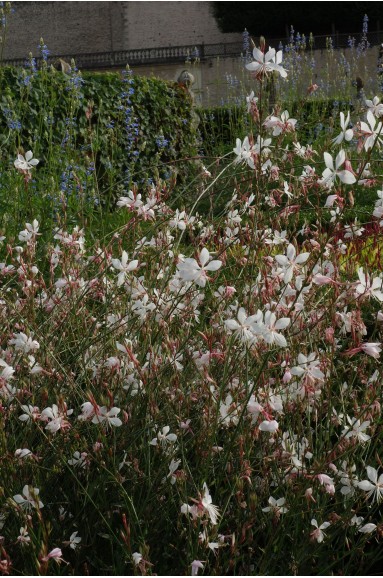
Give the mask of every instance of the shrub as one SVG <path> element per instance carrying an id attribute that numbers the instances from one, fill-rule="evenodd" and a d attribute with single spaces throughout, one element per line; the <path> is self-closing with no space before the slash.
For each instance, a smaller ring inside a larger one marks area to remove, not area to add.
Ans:
<path id="1" fill-rule="evenodd" d="M 101 185 L 104 190 L 118 182 L 130 183 L 134 181 L 143 182 L 149 177 L 169 178 L 173 174 L 179 173 L 184 176 L 191 164 L 183 164 L 181 160 L 196 155 L 196 134 L 190 95 L 177 84 L 156 78 L 137 77 L 128 69 L 122 73 L 79 73 L 73 63 L 69 73 L 63 73 L 51 67 L 44 66 L 37 71 L 32 58 L 27 69 L 1 68 L 0 75 L 1 102 L 0 141 L 3 158 L 14 159 L 17 148 L 33 148 L 35 154 L 45 163 L 50 163 L 53 157 L 59 155 L 61 164 L 68 151 L 77 163 L 94 164 L 95 170 L 102 176 Z"/>

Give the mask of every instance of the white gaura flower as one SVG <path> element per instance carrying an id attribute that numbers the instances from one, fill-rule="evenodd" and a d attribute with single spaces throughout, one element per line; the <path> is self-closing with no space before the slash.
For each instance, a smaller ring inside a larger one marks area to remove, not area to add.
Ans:
<path id="1" fill-rule="evenodd" d="M 316 354 L 314 352 L 306 356 L 303 354 L 299 353 L 297 359 L 298 365 L 291 368 L 291 374 L 298 377 L 302 378 L 306 377 L 312 380 L 318 380 L 323 381 L 324 377 L 323 373 L 320 369 L 320 360 L 316 358 Z"/>
<path id="2" fill-rule="evenodd" d="M 26 544 L 30 543 L 31 539 L 28 533 L 28 531 L 26 527 L 21 527 L 20 529 L 20 533 L 17 539 L 17 542 L 21 544 Z"/>
<path id="3" fill-rule="evenodd" d="M 364 433 L 366 429 L 370 426 L 370 421 L 366 421 L 362 422 L 358 419 L 354 417 L 347 416 L 347 421 L 349 425 L 345 427 L 342 432 L 342 436 L 346 439 L 355 438 L 362 443 L 367 442 L 370 438 L 369 434 Z"/>
<path id="4" fill-rule="evenodd" d="M 74 550 L 76 549 L 79 544 L 82 540 L 82 538 L 78 536 L 77 537 L 78 531 L 76 531 L 72 533 L 69 539 L 69 547 Z"/>
<path id="5" fill-rule="evenodd" d="M 170 483 L 173 485 L 175 484 L 177 480 L 177 476 L 176 472 L 181 462 L 181 460 L 175 460 L 172 458 L 170 463 L 169 466 L 169 472 L 167 476 L 163 478 L 162 482 L 165 483 L 167 479 L 170 479 Z"/>
<path id="6" fill-rule="evenodd" d="M 368 480 L 364 480 L 358 483 L 358 487 L 363 491 L 367 492 L 367 498 L 372 498 L 372 502 L 376 501 L 379 504 L 383 499 L 383 473 L 378 477 L 378 473 L 376 469 L 370 466 L 366 467 Z"/>
<path id="7" fill-rule="evenodd" d="M 51 433 L 55 433 L 61 429 L 65 431 L 70 428 L 70 424 L 66 418 L 67 416 L 72 414 L 74 410 L 69 410 L 61 411 L 56 404 L 53 404 L 52 407 L 48 407 L 44 409 L 41 413 L 40 420 L 48 422 L 45 428 L 47 430 Z"/>
<path id="8" fill-rule="evenodd" d="M 326 186 L 327 188 L 331 188 L 336 178 L 338 178 L 342 183 L 347 184 L 353 184 L 356 182 L 356 178 L 351 171 L 345 169 L 340 171 L 340 168 L 344 163 L 346 159 L 345 150 L 340 150 L 336 157 L 335 162 L 335 168 L 333 158 L 328 152 L 324 152 L 324 160 L 326 165 L 326 169 L 322 172 L 322 179 L 318 180 L 319 184 Z"/>
<path id="9" fill-rule="evenodd" d="M 34 406 L 27 404 L 29 405 L 22 405 L 21 404 L 20 409 L 26 412 L 19 416 L 19 420 L 23 422 L 35 421 L 39 419 L 40 417 L 40 411 L 38 407 Z"/>
<path id="10" fill-rule="evenodd" d="M 264 324 L 262 328 L 262 336 L 265 342 L 271 345 L 275 344 L 280 347 L 287 347 L 287 342 L 284 336 L 278 332 L 286 328 L 290 325 L 290 318 L 281 318 L 277 320 L 275 313 L 270 311 L 266 311 L 264 318 Z"/>
<path id="11" fill-rule="evenodd" d="M 254 148 L 255 153 L 260 154 L 263 156 L 268 156 L 272 150 L 268 147 L 271 145 L 272 140 L 269 138 L 265 139 L 258 135 L 257 138 Z"/>
<path id="12" fill-rule="evenodd" d="M 277 431 L 279 429 L 279 425 L 277 421 L 275 420 L 263 420 L 259 426 L 259 430 L 265 432 L 273 433 Z"/>
<path id="13" fill-rule="evenodd" d="M 323 531 L 324 530 L 330 526 L 330 522 L 325 522 L 319 526 L 318 527 L 318 523 L 316 519 L 311 519 L 311 523 L 316 529 L 310 533 L 311 540 L 315 540 L 319 543 L 323 542 L 325 535 Z"/>
<path id="14" fill-rule="evenodd" d="M 180 212 L 177 208 L 176 210 L 169 222 L 169 226 L 172 228 L 176 228 L 182 231 L 186 230 L 186 220 L 187 216 L 185 212 L 185 211 Z"/>
<path id="15" fill-rule="evenodd" d="M 193 519 L 197 519 L 207 515 L 209 517 L 212 524 L 216 525 L 220 516 L 218 507 L 214 505 L 206 483 L 203 483 L 203 496 L 200 495 L 199 500 L 193 500 L 195 503 L 191 506 L 185 503 L 181 507 L 181 513 L 186 514 L 190 514 Z"/>
<path id="16" fill-rule="evenodd" d="M 7 381 L 13 378 L 13 375 L 15 372 L 14 368 L 6 363 L 3 359 L 0 358 L 0 368 L 4 368 L 1 371 L 0 375 L 0 379 Z"/>
<path id="17" fill-rule="evenodd" d="M 72 458 L 68 460 L 68 464 L 78 468 L 86 468 L 89 463 L 88 454 L 84 452 L 75 451 Z"/>
<path id="18" fill-rule="evenodd" d="M 25 158 L 22 154 L 18 154 L 16 160 L 14 161 L 14 165 L 16 169 L 23 171 L 29 171 L 39 163 L 39 160 L 33 158 L 33 154 L 32 151 L 28 151 L 25 155 Z"/>
<path id="19" fill-rule="evenodd" d="M 383 302 L 383 279 L 379 277 L 376 277 L 371 280 L 371 279 L 368 273 L 364 271 L 361 266 L 358 270 L 359 283 L 356 287 L 356 292 L 358 295 L 362 295 L 366 297 L 375 297 L 378 301 Z"/>
<path id="20" fill-rule="evenodd" d="M 246 162 L 250 168 L 254 169 L 255 167 L 253 155 L 254 149 L 249 142 L 249 138 L 246 136 L 242 143 L 238 137 L 236 140 L 236 146 L 233 150 L 234 154 L 236 154 L 236 158 L 234 162 L 237 164 L 242 162 Z"/>
<path id="21" fill-rule="evenodd" d="M 143 558 L 142 554 L 138 552 L 134 552 L 132 555 L 133 561 L 136 566 L 140 564 L 140 563 L 143 559 Z"/>
<path id="22" fill-rule="evenodd" d="M 31 510 L 32 508 L 39 509 L 45 506 L 43 504 L 38 498 L 40 490 L 31 486 L 25 485 L 22 491 L 22 495 L 20 494 L 13 496 L 13 500 L 21 507 L 26 510 Z"/>
<path id="23" fill-rule="evenodd" d="M 219 515 L 220 517 L 218 506 L 213 505 L 211 496 L 208 489 L 208 488 L 205 482 L 203 485 L 203 490 L 204 492 L 202 498 L 201 503 L 206 512 L 210 518 L 212 524 L 216 526 Z"/>
<path id="24" fill-rule="evenodd" d="M 140 207 L 143 205 L 143 201 L 141 199 L 141 194 L 136 195 L 130 190 L 127 197 L 121 196 L 123 197 L 120 197 L 117 203 L 118 208 L 119 207 L 128 207 L 131 209 L 135 209 Z"/>
<path id="25" fill-rule="evenodd" d="M 357 218 L 355 218 L 354 222 L 349 225 L 348 224 L 344 226 L 344 239 L 347 240 L 351 240 L 357 238 L 361 236 L 365 230 L 365 228 L 360 226 L 358 222 Z"/>
<path id="26" fill-rule="evenodd" d="M 26 448 L 21 448 L 16 450 L 14 455 L 15 455 L 16 458 L 21 460 L 27 458 L 32 458 L 33 456 L 32 451 Z"/>
<path id="27" fill-rule="evenodd" d="M 237 320 L 233 319 L 226 320 L 225 323 L 226 328 L 233 332 L 242 342 L 251 344 L 257 340 L 254 330 L 255 326 L 258 322 L 262 320 L 262 314 L 260 310 L 255 315 L 248 316 L 244 308 L 240 307 L 237 314 Z"/>
<path id="28" fill-rule="evenodd" d="M 120 271 L 118 275 L 117 286 L 121 286 L 123 284 L 128 273 L 137 269 L 138 265 L 138 260 L 134 260 L 128 263 L 128 254 L 124 251 L 123 251 L 121 259 L 112 259 L 112 266 L 119 271 Z"/>
<path id="29" fill-rule="evenodd" d="M 376 118 L 380 118 L 383 114 L 383 103 L 380 103 L 380 100 L 378 96 L 374 96 L 373 100 L 365 99 L 365 104 L 367 107 L 373 114 Z"/>
<path id="30" fill-rule="evenodd" d="M 22 332 L 14 334 L 14 338 L 8 342 L 15 347 L 15 350 L 20 351 L 24 353 L 28 353 L 31 351 L 36 351 L 40 346 L 38 342 L 30 337 L 28 337 L 25 333 Z"/>
<path id="31" fill-rule="evenodd" d="M 254 95 L 254 91 L 253 91 L 246 97 L 247 111 L 249 114 L 257 105 L 258 99 L 259 98 Z"/>
<path id="32" fill-rule="evenodd" d="M 293 118 L 290 118 L 289 114 L 287 110 L 283 111 L 280 117 L 278 117 L 271 115 L 267 117 L 264 123 L 265 129 L 273 129 L 272 136 L 278 136 L 282 133 L 291 132 L 295 131 L 295 127 L 297 120 Z"/>
<path id="33" fill-rule="evenodd" d="M 162 428 L 162 431 L 157 432 L 157 437 L 153 438 L 149 443 L 149 445 L 157 446 L 159 443 L 162 447 L 166 447 L 167 444 L 176 442 L 177 438 L 176 434 L 169 433 L 170 431 L 170 426 L 166 426 Z"/>
<path id="34" fill-rule="evenodd" d="M 203 561 L 195 560 L 191 563 L 191 568 L 192 572 L 191 575 L 193 576 L 197 576 L 198 574 L 199 569 L 203 569 L 204 567 L 204 566 L 202 562 Z"/>
<path id="35" fill-rule="evenodd" d="M 285 502 L 286 502 L 285 498 L 280 498 L 277 500 L 271 496 L 270 496 L 268 500 L 269 506 L 262 509 L 262 511 L 266 513 L 271 512 L 275 514 L 278 518 L 281 514 L 289 512 L 288 511 L 288 510 L 285 506 Z"/>
<path id="36" fill-rule="evenodd" d="M 219 260 L 212 260 L 209 251 L 204 247 L 199 254 L 199 264 L 195 258 L 185 258 L 184 260 L 177 264 L 177 269 L 182 280 L 187 281 L 191 281 L 200 287 L 205 287 L 207 279 L 208 279 L 207 272 L 213 272 L 218 270 L 222 266 L 222 262 Z"/>
<path id="37" fill-rule="evenodd" d="M 121 410 L 117 407 L 113 407 L 109 409 L 105 406 L 101 406 L 103 407 L 99 407 L 97 414 L 92 418 L 92 423 L 100 423 L 106 426 L 121 427 L 122 423 L 121 419 L 117 417 L 117 416 Z"/>
<path id="38" fill-rule="evenodd" d="M 247 70 L 254 74 L 255 77 L 261 79 L 270 73 L 275 72 L 279 73 L 282 78 L 287 78 L 287 71 L 281 66 L 282 60 L 282 51 L 277 52 L 271 47 L 265 55 L 258 47 L 254 47 L 253 54 L 254 61 L 246 65 Z"/>
<path id="39" fill-rule="evenodd" d="M 358 144 L 358 153 L 363 147 L 367 151 L 372 148 L 376 144 L 379 150 L 381 146 L 383 141 L 382 126 L 382 122 L 378 122 L 370 109 L 367 113 L 367 119 L 368 125 L 365 121 L 360 123 L 360 138 Z"/>
<path id="40" fill-rule="evenodd" d="M 343 485 L 340 491 L 345 497 L 353 497 L 358 486 L 359 479 L 355 473 L 356 471 L 356 465 L 354 464 L 348 465 L 346 461 L 342 461 L 341 469 L 337 471 L 337 475 L 340 479 L 340 483 Z"/>
<path id="41" fill-rule="evenodd" d="M 377 528 L 376 524 L 370 523 L 368 523 L 359 528 L 358 531 L 362 533 L 371 533 Z"/>
<path id="42" fill-rule="evenodd" d="M 38 230 L 39 232 L 39 223 L 35 218 L 32 223 L 26 223 L 26 229 L 20 232 L 18 236 L 18 237 L 21 242 L 25 242 L 27 243 L 32 239 L 34 239 L 38 234 L 39 236 Z"/>
<path id="43" fill-rule="evenodd" d="M 381 352 L 381 343 L 379 342 L 373 343 L 369 342 L 365 342 L 367 343 L 362 343 L 360 346 L 360 350 L 364 352 L 366 354 L 376 359 L 379 359 Z"/>
<path id="44" fill-rule="evenodd" d="M 347 128 L 350 122 L 350 112 L 348 112 L 346 119 L 345 116 L 343 112 L 340 112 L 340 117 L 341 133 L 335 138 L 331 141 L 335 144 L 333 145 L 338 145 L 342 143 L 344 141 L 342 140 L 349 141 L 353 138 L 353 130 Z"/>
<path id="45" fill-rule="evenodd" d="M 294 272 L 299 271 L 299 267 L 303 265 L 308 259 L 311 253 L 305 252 L 300 254 L 296 257 L 296 250 L 293 244 L 289 244 L 286 250 L 286 255 L 276 255 L 275 258 L 278 264 L 282 266 L 284 270 L 284 274 L 283 279 L 284 283 L 289 283 L 292 279 Z"/>
<path id="46" fill-rule="evenodd" d="M 50 559 L 54 559 L 59 565 L 63 560 L 62 555 L 62 552 L 60 548 L 54 548 L 48 555 L 40 559 L 44 562 L 48 562 Z"/>

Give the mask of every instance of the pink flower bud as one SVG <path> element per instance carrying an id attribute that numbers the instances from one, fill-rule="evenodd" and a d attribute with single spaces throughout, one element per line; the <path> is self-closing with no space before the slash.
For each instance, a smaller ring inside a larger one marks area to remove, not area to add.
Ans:
<path id="1" fill-rule="evenodd" d="M 282 379 L 283 383 L 287 383 L 292 379 L 292 375 L 289 369 L 287 369 L 284 374 Z"/>
<path id="2" fill-rule="evenodd" d="M 333 344 L 334 342 L 334 328 L 330 327 L 325 329 L 325 337 L 326 341 L 330 344 Z"/>
<path id="3" fill-rule="evenodd" d="M 225 290 L 225 296 L 228 298 L 232 296 L 233 296 L 236 291 L 236 289 L 235 288 L 231 286 L 227 286 Z"/>

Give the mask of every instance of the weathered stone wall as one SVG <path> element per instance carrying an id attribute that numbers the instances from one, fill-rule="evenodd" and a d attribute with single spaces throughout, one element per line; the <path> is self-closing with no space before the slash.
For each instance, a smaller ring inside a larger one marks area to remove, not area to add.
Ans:
<path id="1" fill-rule="evenodd" d="M 177 1 L 139 2 L 134 1 L 124 2 L 63 2 L 59 1 L 29 2 L 13 2 L 14 13 L 10 15 L 4 58 L 23 58 L 28 56 L 29 52 L 38 55 L 37 47 L 42 36 L 52 54 L 58 55 L 113 51 L 143 48 L 163 47 L 205 43 L 209 44 L 241 40 L 241 34 L 224 34 L 220 32 L 215 20 L 210 11 L 210 2 L 181 2 Z"/>
<path id="2" fill-rule="evenodd" d="M 167 1 L 145 2 L 131 1 L 124 2 L 127 42 L 126 49 L 190 45 L 203 43 L 210 44 L 241 41 L 241 34 L 225 34 L 220 31 L 211 12 L 211 2 L 201 1 L 184 2 L 178 1 Z"/>
<path id="3" fill-rule="evenodd" d="M 13 2 L 14 13 L 9 17 L 9 26 L 5 48 L 5 58 L 23 58 L 31 51 L 34 56 L 38 55 L 37 47 L 42 36 L 52 54 L 59 54 L 95 52 L 124 49 L 123 39 L 124 35 L 124 17 L 123 2 L 62 2 L 58 1 L 36 2 L 21 2 Z"/>

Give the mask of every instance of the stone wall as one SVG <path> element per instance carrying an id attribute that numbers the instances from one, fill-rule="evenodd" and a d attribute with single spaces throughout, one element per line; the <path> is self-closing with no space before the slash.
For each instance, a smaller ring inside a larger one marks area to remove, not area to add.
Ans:
<path id="1" fill-rule="evenodd" d="M 58 1 L 36 2 L 21 2 L 13 2 L 14 13 L 9 16 L 9 25 L 5 47 L 5 58 L 23 58 L 31 52 L 36 56 L 38 55 L 37 47 L 42 36 L 52 54 L 59 54 L 97 52 L 123 49 L 124 17 L 123 2 L 62 2 Z"/>
<path id="2" fill-rule="evenodd" d="M 37 47 L 42 36 L 52 54 L 60 55 L 115 51 L 142 48 L 164 47 L 184 45 L 220 43 L 241 40 L 241 34 L 225 34 L 221 33 L 210 11 L 210 2 L 184 2 L 174 1 L 138 2 L 134 1 L 124 2 L 73 2 L 50 1 L 42 2 L 19 2 L 13 2 L 14 13 L 10 15 L 4 54 L 4 58 L 25 58 L 31 51 L 34 56 L 38 55 Z"/>
<path id="3" fill-rule="evenodd" d="M 176 1 L 165 1 L 147 2 L 131 1 L 124 2 L 126 29 L 127 49 L 190 45 L 203 43 L 210 44 L 241 41 L 241 34 L 225 34 L 220 31 L 211 12 L 211 2 L 201 1 L 186 2 Z"/>

